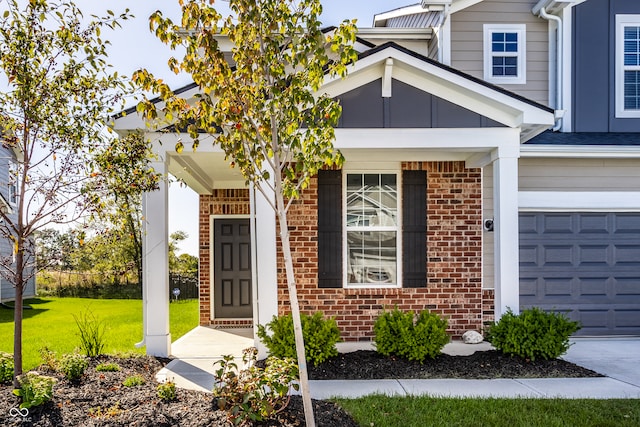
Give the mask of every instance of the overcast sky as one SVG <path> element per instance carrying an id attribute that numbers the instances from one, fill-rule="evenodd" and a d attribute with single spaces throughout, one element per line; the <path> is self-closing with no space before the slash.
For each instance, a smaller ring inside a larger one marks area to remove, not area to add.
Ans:
<path id="1" fill-rule="evenodd" d="M 180 9 L 176 0 L 76 0 L 76 4 L 81 8 L 85 16 L 92 14 L 102 15 L 109 9 L 116 13 L 122 13 L 127 7 L 136 18 L 123 23 L 123 28 L 103 36 L 111 41 L 112 45 L 109 49 L 109 61 L 119 73 L 129 76 L 138 68 L 145 68 L 175 88 L 191 83 L 187 75 L 176 76 L 168 70 L 166 63 L 172 52 L 149 31 L 148 18 L 153 12 L 159 9 L 166 16 L 178 21 Z M 418 0 L 324 0 L 322 19 L 324 26 L 336 25 L 345 19 L 357 19 L 358 27 L 371 27 L 374 14 L 384 12 L 408 5 L 416 4 Z M 181 230 L 187 232 L 189 239 L 180 245 L 180 251 L 198 256 L 198 196 L 190 189 L 180 188 L 178 184 L 173 184 L 170 190 L 169 203 L 170 207 L 169 218 L 170 232 Z M 228 3 L 217 0 L 214 5 L 224 16 L 228 15 Z"/>

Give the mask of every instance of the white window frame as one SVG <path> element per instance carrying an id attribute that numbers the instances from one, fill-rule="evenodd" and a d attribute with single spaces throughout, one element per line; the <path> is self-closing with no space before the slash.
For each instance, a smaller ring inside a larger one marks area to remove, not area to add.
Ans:
<path id="1" fill-rule="evenodd" d="M 342 179 L 343 183 L 342 199 L 343 211 L 342 225 L 343 229 L 343 280 L 344 288 L 402 288 L 402 279 L 402 185 L 402 174 L 400 170 L 394 169 L 378 169 L 374 170 L 358 169 L 343 169 Z M 397 211 L 396 227 L 347 227 L 347 176 L 351 174 L 375 174 L 379 175 L 388 174 L 392 174 L 396 176 Z M 348 231 L 360 231 L 364 229 L 375 231 L 390 231 L 392 230 L 396 232 L 396 283 L 349 283 L 348 276 L 349 256 L 347 235 Z"/>
<path id="2" fill-rule="evenodd" d="M 640 71 L 640 66 L 624 66 L 624 29 L 629 26 L 640 27 L 640 14 L 630 14 L 628 15 L 616 15 L 616 24 L 615 59 L 616 63 L 615 78 L 615 114 L 616 118 L 640 118 L 640 109 L 634 110 L 627 110 L 624 106 L 624 74 L 626 70 Z"/>
<path id="3" fill-rule="evenodd" d="M 19 196 L 18 189 L 18 166 L 15 162 L 10 162 L 8 170 L 8 201 L 11 207 L 16 207 Z"/>
<path id="4" fill-rule="evenodd" d="M 526 24 L 483 24 L 483 44 L 484 80 L 491 83 L 500 84 L 526 84 Z M 495 33 L 516 33 L 518 37 L 517 46 L 517 52 L 499 52 L 494 53 L 492 50 L 492 35 Z M 493 57 L 504 57 L 506 56 L 512 56 L 517 58 L 518 64 L 516 76 L 493 76 Z"/>

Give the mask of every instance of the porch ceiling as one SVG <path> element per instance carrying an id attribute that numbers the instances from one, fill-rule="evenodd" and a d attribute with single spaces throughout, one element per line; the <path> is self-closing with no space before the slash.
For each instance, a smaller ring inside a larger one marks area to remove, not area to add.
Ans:
<path id="1" fill-rule="evenodd" d="M 512 145 L 516 150 L 519 146 L 517 130 L 506 128 L 485 128 L 483 129 L 336 129 L 335 147 L 340 149 L 346 160 L 345 167 L 365 169 L 387 167 L 392 163 L 399 163 L 405 161 L 467 161 L 470 167 L 482 166 L 478 159 L 490 156 L 493 150 L 504 144 Z M 201 144 L 196 152 L 189 150 L 190 144 L 185 142 L 186 150 L 180 153 L 168 148 L 158 155 L 166 157 L 169 173 L 175 176 L 199 194 L 210 194 L 213 189 L 229 189 L 246 188 L 245 181 L 238 169 L 230 166 L 231 160 L 225 160 L 225 155 L 207 138 L 208 142 Z M 186 134 L 172 136 L 184 141 L 189 139 Z M 173 147 L 173 144 L 167 144 L 165 134 L 163 147 Z"/>

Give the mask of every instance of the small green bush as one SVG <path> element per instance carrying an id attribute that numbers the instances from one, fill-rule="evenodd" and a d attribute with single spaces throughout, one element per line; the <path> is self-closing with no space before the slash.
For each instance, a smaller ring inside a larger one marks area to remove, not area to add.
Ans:
<path id="1" fill-rule="evenodd" d="M 340 340 L 340 333 L 334 318 L 324 319 L 321 312 L 316 312 L 312 317 L 301 313 L 301 319 L 306 358 L 315 366 L 339 354 L 335 344 Z M 269 351 L 270 355 L 279 358 L 296 358 L 295 339 L 294 335 L 292 315 L 279 316 L 273 316 L 272 321 L 265 326 L 259 324 L 257 334 Z M 271 335 L 267 332 L 267 328 L 271 330 Z"/>
<path id="2" fill-rule="evenodd" d="M 160 384 L 156 387 L 157 395 L 161 400 L 166 401 L 170 401 L 175 400 L 177 395 L 176 392 L 176 384 L 172 381 L 167 381 Z"/>
<path id="3" fill-rule="evenodd" d="M 375 344 L 377 352 L 386 356 L 394 355 L 417 361 L 421 363 L 428 358 L 434 358 L 441 353 L 442 348 L 449 342 L 449 337 L 446 332 L 448 321 L 425 310 L 420 312 L 416 317 L 412 311 L 403 312 L 396 308 L 392 311 L 384 311 L 374 323 Z"/>
<path id="4" fill-rule="evenodd" d="M 487 340 L 497 349 L 506 354 L 519 356 L 533 361 L 537 359 L 554 359 L 566 353 L 570 345 L 569 336 L 580 329 L 579 323 L 568 319 L 564 314 L 552 312 L 545 312 L 536 307 L 522 311 L 518 316 L 509 310 L 501 317 L 499 321 L 489 328 L 487 334 Z"/>
<path id="5" fill-rule="evenodd" d="M 298 389 L 298 384 L 293 382 L 297 379 L 298 368 L 294 360 L 289 358 L 283 359 L 272 357 L 267 358 L 265 369 L 261 369 L 255 366 L 257 351 L 254 347 L 243 351 L 244 369 L 239 369 L 232 355 L 225 355 L 222 360 L 215 362 L 213 366 L 220 365 L 215 372 L 215 384 L 213 390 L 213 394 L 217 401 L 219 409 L 225 411 L 228 419 L 232 425 L 247 425 L 252 422 L 269 420 L 286 408 L 290 400 L 290 388 Z"/>
<path id="6" fill-rule="evenodd" d="M 127 377 L 122 384 L 127 387 L 132 387 L 139 386 L 145 384 L 145 380 L 144 379 L 141 375 L 138 374 Z"/>
<path id="7" fill-rule="evenodd" d="M 53 387 L 57 380 L 55 378 L 41 375 L 36 372 L 29 372 L 19 378 L 19 382 L 22 388 L 13 390 L 14 394 L 22 398 L 22 403 L 20 404 L 20 408 L 29 408 L 41 405 L 52 399 L 53 393 Z"/>
<path id="8" fill-rule="evenodd" d="M 101 363 L 96 366 L 96 371 L 101 372 L 115 372 L 120 371 L 120 366 L 114 363 Z"/>
<path id="9" fill-rule="evenodd" d="M 14 366 L 13 357 L 11 354 L 4 352 L 0 352 L 0 384 L 7 384 L 11 382 L 13 378 L 14 372 Z"/>
<path id="10" fill-rule="evenodd" d="M 88 362 L 85 356 L 84 356 L 75 352 L 74 353 L 66 354 L 62 356 L 59 362 L 59 368 L 61 372 L 63 372 L 66 378 L 71 381 L 80 379 L 83 376 L 84 372 L 88 366 Z"/>

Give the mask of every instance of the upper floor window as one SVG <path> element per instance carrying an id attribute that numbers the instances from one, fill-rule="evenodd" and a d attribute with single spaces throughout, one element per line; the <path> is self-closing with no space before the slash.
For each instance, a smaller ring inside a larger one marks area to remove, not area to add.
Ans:
<path id="1" fill-rule="evenodd" d="M 397 173 L 347 173 L 346 178 L 346 272 L 348 285 L 395 285 L 399 284 L 398 277 L 399 212 L 398 181 Z"/>
<path id="2" fill-rule="evenodd" d="M 485 24 L 483 28 L 484 40 L 484 79 L 489 82 L 500 84 L 526 84 L 526 26 L 523 24 L 504 25 L 500 24 Z"/>
<path id="3" fill-rule="evenodd" d="M 10 163 L 9 170 L 9 203 L 14 207 L 17 205 L 19 196 L 18 191 L 18 185 L 17 181 L 18 169 L 17 165 L 14 163 Z"/>
<path id="4" fill-rule="evenodd" d="M 623 118 L 636 118 L 640 117 L 640 15 L 616 15 L 616 95 L 616 117 Z"/>

